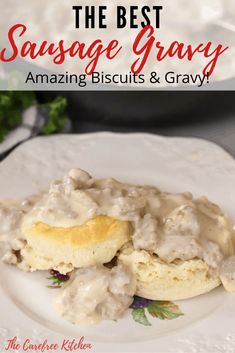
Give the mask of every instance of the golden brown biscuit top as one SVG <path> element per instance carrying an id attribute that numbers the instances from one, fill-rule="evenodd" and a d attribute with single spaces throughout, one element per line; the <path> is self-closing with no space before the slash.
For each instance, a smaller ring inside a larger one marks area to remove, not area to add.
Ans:
<path id="1" fill-rule="evenodd" d="M 62 227 L 53 227 L 44 223 L 40 222 L 36 223 L 30 228 L 24 229 L 23 233 L 30 244 L 30 239 L 35 238 L 33 239 L 39 238 L 44 239 L 55 242 L 65 245 L 66 244 L 76 248 L 91 245 L 98 242 L 113 239 L 116 235 L 120 234 L 127 237 L 127 239 L 130 234 L 130 227 L 129 222 L 117 220 L 111 217 L 105 216 L 98 216 L 89 220 L 83 224 L 78 226 L 64 228 Z"/>

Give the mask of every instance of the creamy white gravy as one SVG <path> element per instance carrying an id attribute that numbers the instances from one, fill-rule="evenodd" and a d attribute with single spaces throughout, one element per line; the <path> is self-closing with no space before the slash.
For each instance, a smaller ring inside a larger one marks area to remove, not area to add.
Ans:
<path id="1" fill-rule="evenodd" d="M 132 241 L 135 249 L 142 249 L 158 255 L 161 259 L 169 263 L 177 259 L 188 260 L 196 257 L 204 260 L 212 269 L 217 271 L 223 259 L 233 254 L 232 223 L 221 211 L 219 207 L 211 203 L 204 197 L 194 200 L 190 193 L 172 194 L 159 191 L 156 187 L 146 186 L 138 186 L 122 183 L 112 179 L 104 179 L 98 180 L 94 179 L 87 173 L 78 169 L 73 169 L 60 181 L 53 182 L 49 190 L 24 218 L 23 227 L 29 227 L 36 222 L 41 221 L 55 227 L 68 227 L 81 224 L 92 217 L 99 215 L 107 215 L 121 220 L 130 221 L 133 227 Z"/>
<path id="2" fill-rule="evenodd" d="M 27 198 L 19 200 L 9 200 L 0 202 L 0 256 L 3 262 L 10 264 L 16 265 L 24 271 L 28 271 L 29 267 L 21 257 L 20 252 L 26 245 L 26 241 L 23 236 L 21 230 L 22 221 L 25 215 L 29 212 L 36 202 L 40 199 L 41 195 L 34 195 Z"/>
<path id="3" fill-rule="evenodd" d="M 178 259 L 185 260 L 196 258 L 203 259 L 208 265 L 213 275 L 226 277 L 230 280 L 234 278 L 235 268 L 233 239 L 233 227 L 231 222 L 222 212 L 218 206 L 209 201 L 204 197 L 195 200 L 190 193 L 173 194 L 162 192 L 155 187 L 132 185 L 119 182 L 113 179 L 106 179 L 96 180 L 87 173 L 79 169 L 72 169 L 62 180 L 53 182 L 47 193 L 18 202 L 1 202 L 0 207 L 0 240 L 4 245 L 4 261 L 18 266 L 25 271 L 30 270 L 20 255 L 20 250 L 27 244 L 21 233 L 21 228 L 30 226 L 40 221 L 55 227 L 70 227 L 78 225 L 97 215 L 107 215 L 122 220 L 129 221 L 132 225 L 132 240 L 134 248 L 138 250 L 142 249 L 156 255 L 165 262 L 170 263 Z M 86 269 L 77 270 L 75 276 L 65 288 L 57 302 L 58 311 L 70 321 L 77 322 L 92 323 L 101 319 L 115 319 L 128 307 L 134 294 L 135 280 L 128 270 L 120 267 L 114 267 L 111 271 L 102 266 Z"/>
<path id="4" fill-rule="evenodd" d="M 130 271 L 126 268 L 120 265 L 109 269 L 103 266 L 100 266 L 77 270 L 70 282 L 62 290 L 56 302 L 56 308 L 60 315 L 71 322 L 81 324 L 93 324 L 101 320 L 114 320 L 119 318 L 128 308 L 132 302 L 136 289 L 136 284 L 135 279 Z"/>

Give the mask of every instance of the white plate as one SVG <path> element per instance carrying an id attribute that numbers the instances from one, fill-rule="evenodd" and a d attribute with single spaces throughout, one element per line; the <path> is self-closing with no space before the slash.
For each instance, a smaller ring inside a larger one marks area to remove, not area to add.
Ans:
<path id="1" fill-rule="evenodd" d="M 64 135 L 34 139 L 22 145 L 0 164 L 0 198 L 14 198 L 45 190 L 52 179 L 59 178 L 72 167 L 81 167 L 97 177 L 113 176 L 123 181 L 155 185 L 170 192 L 192 191 L 195 196 L 206 195 L 213 201 L 219 203 L 228 214 L 235 220 L 235 161 L 226 152 L 216 145 L 206 141 L 190 138 L 168 138 L 143 134 L 124 134 L 99 133 L 83 135 Z M 46 339 L 51 343 L 60 343 L 65 339 L 78 341 L 84 335 L 84 342 L 92 344 L 92 352 L 161 352 L 188 353 L 192 352 L 207 353 L 227 353 L 235 351 L 235 296 L 228 294 L 220 287 L 211 293 L 189 300 L 178 302 L 185 315 L 172 321 L 152 320 L 152 327 L 144 327 L 134 322 L 129 314 L 117 322 L 108 321 L 88 328 L 75 326 L 59 318 L 53 308 L 53 299 L 58 291 L 47 289 L 47 272 L 29 274 L 22 272 L 13 267 L 0 264 L 0 343 L 1 353 L 9 339 L 16 336 L 21 345 L 28 338 L 34 343 L 40 343 Z M 64 352 L 59 348 L 56 352 Z"/>

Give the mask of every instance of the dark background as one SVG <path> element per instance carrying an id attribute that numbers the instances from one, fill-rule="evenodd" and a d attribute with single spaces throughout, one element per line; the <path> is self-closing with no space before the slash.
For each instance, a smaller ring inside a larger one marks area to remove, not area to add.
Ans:
<path id="1" fill-rule="evenodd" d="M 167 91 L 126 91 L 100 91 L 94 92 L 90 91 L 84 92 L 36 92 L 40 101 L 59 95 L 67 96 L 68 100 L 68 111 L 72 121 L 72 127 L 71 132 L 78 133 L 101 131 L 126 132 L 147 132 L 171 136 L 191 136 L 205 138 L 213 141 L 223 146 L 226 150 L 235 155 L 235 91 L 214 91 L 208 92 L 196 91 Z"/>

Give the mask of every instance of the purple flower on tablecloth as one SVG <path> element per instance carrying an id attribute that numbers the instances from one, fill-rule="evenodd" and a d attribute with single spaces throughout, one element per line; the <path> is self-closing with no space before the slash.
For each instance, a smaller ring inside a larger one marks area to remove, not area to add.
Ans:
<path id="1" fill-rule="evenodd" d="M 132 316 L 135 321 L 143 325 L 148 326 L 152 326 L 148 319 L 147 313 L 153 317 L 162 320 L 171 320 L 183 315 L 178 306 L 170 301 L 159 301 L 155 300 L 155 301 L 137 296 L 135 296 L 133 302 L 129 308 L 134 310 L 132 310 Z"/>
<path id="2" fill-rule="evenodd" d="M 141 308 L 147 308 L 149 304 L 153 302 L 153 300 L 147 299 L 142 297 L 136 296 L 134 296 L 134 300 L 130 307 L 130 308 L 134 309 Z"/>

